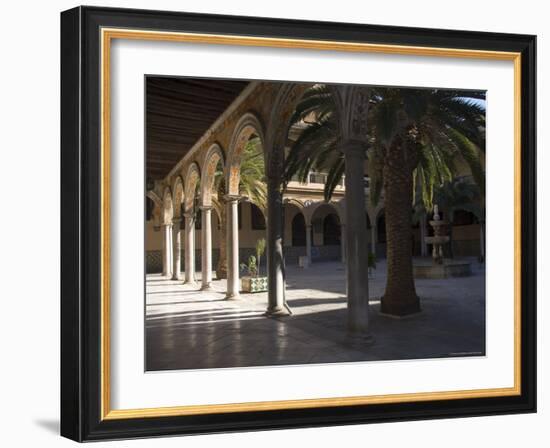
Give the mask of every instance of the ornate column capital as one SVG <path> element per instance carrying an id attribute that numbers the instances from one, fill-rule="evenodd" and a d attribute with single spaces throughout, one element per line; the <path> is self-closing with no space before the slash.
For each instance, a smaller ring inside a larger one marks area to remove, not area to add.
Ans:
<path id="1" fill-rule="evenodd" d="M 226 194 L 228 195 L 224 195 L 223 197 L 226 202 L 237 202 L 243 199 L 244 198 L 240 195 L 234 195 Z"/>
<path id="2" fill-rule="evenodd" d="M 194 212 L 192 211 L 187 211 L 183 213 L 183 216 L 187 219 L 195 218 L 194 217 Z"/>
<path id="3" fill-rule="evenodd" d="M 370 96 L 370 89 L 368 86 L 356 85 L 334 85 L 330 87 L 339 113 L 341 133 L 344 139 L 352 138 L 361 140 L 366 137 L 367 127 L 367 119 Z"/>
<path id="4" fill-rule="evenodd" d="M 199 208 L 201 211 L 211 211 L 213 208 L 213 206 L 211 205 L 200 205 Z"/>

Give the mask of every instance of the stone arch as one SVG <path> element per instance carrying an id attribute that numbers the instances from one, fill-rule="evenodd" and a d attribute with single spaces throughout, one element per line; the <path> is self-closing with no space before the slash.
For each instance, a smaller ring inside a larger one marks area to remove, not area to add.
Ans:
<path id="1" fill-rule="evenodd" d="M 338 202 L 328 201 L 330 202 L 322 201 L 317 201 L 319 202 L 314 202 L 304 208 L 303 212 L 307 223 L 311 224 L 315 213 L 318 209 L 324 206 L 328 206 L 331 207 L 338 217 L 340 224 L 345 224 L 344 215 L 345 215 L 343 206 Z"/>
<path id="2" fill-rule="evenodd" d="M 345 199 L 341 199 L 340 201 L 334 202 L 333 203 L 337 211 L 337 214 L 341 225 L 345 225 L 346 221 L 346 215 L 345 211 L 346 203 Z"/>
<path id="3" fill-rule="evenodd" d="M 384 209 L 384 205 L 382 201 L 380 201 L 380 202 L 377 206 L 372 209 L 367 209 L 371 223 L 376 223 L 377 220 L 379 216 L 383 211 Z"/>
<path id="4" fill-rule="evenodd" d="M 304 202 L 296 198 L 285 198 L 284 202 L 290 204 L 295 205 L 302 213 L 305 206 Z"/>
<path id="5" fill-rule="evenodd" d="M 267 217 L 264 209 L 251 201 L 244 202 L 249 204 L 250 209 L 249 214 L 250 212 L 250 224 L 252 230 L 265 230 L 267 226 Z M 243 204 L 244 206 L 244 203 L 238 204 L 240 205 Z"/>
<path id="6" fill-rule="evenodd" d="M 158 194 L 151 190 L 149 191 L 147 191 L 146 196 L 147 197 L 151 199 L 156 205 L 162 208 L 162 201 L 163 201 L 158 195 Z"/>
<path id="7" fill-rule="evenodd" d="M 173 194 L 172 200 L 173 204 L 173 217 L 176 219 L 181 217 L 181 210 L 184 199 L 184 190 L 183 181 L 181 176 L 177 176 L 173 184 L 172 190 Z"/>
<path id="8" fill-rule="evenodd" d="M 302 215 L 304 223 L 304 228 L 306 225 L 306 221 L 304 212 L 304 208 L 301 201 L 294 198 L 285 198 L 283 201 L 282 213 L 283 231 L 282 230 L 283 238 L 283 242 L 285 246 L 293 246 L 294 234 L 293 222 L 295 224 L 295 219 L 297 215 Z M 305 232 L 304 237 L 305 239 Z"/>
<path id="9" fill-rule="evenodd" d="M 189 167 L 186 174 L 185 179 L 184 209 L 186 213 L 193 211 L 194 202 L 196 198 L 196 193 L 197 187 L 201 179 L 199 167 L 197 163 L 193 162 Z"/>
<path id="10" fill-rule="evenodd" d="M 259 138 L 263 148 L 265 148 L 264 143 L 264 138 L 263 127 L 258 117 L 251 112 L 246 112 L 237 123 L 234 130 L 228 152 L 226 167 L 226 190 L 229 195 L 239 195 L 240 169 L 242 153 L 247 143 L 254 134 Z"/>
<path id="11" fill-rule="evenodd" d="M 294 247 L 298 246 L 299 247 L 306 246 L 306 233 L 308 228 L 306 225 L 304 214 L 300 211 L 295 214 L 291 222 L 291 238 L 292 246 Z"/>
<path id="12" fill-rule="evenodd" d="M 322 235 L 323 243 L 316 243 L 325 245 L 325 220 L 328 215 L 332 215 L 336 218 L 338 226 L 340 226 L 340 230 L 343 223 L 341 215 L 341 209 L 338 205 L 338 203 L 332 202 L 319 201 L 313 204 L 308 212 L 310 213 L 310 219 L 312 224 L 313 230 L 315 235 Z M 321 217 L 318 216 L 322 208 L 326 213 Z M 341 244 L 341 240 L 340 242 L 337 244 Z"/>
<path id="13" fill-rule="evenodd" d="M 206 153 L 202 163 L 201 195 L 201 205 L 206 206 L 212 206 L 212 197 L 216 168 L 221 161 L 223 171 L 225 164 L 224 154 L 221 146 L 217 143 L 213 143 Z"/>
<path id="14" fill-rule="evenodd" d="M 297 104 L 302 97 L 304 93 L 311 84 L 303 83 L 282 83 L 277 90 L 274 97 L 267 131 L 266 140 L 269 150 L 266 158 L 266 172 L 268 176 L 275 179 L 279 178 L 282 172 L 285 155 L 284 150 L 291 124 L 290 120 Z"/>
<path id="15" fill-rule="evenodd" d="M 339 245 L 342 243 L 341 238 L 341 223 L 339 218 L 337 214 L 333 213 L 328 213 L 323 219 L 323 246 L 332 245 Z"/>
<path id="16" fill-rule="evenodd" d="M 166 187 L 163 194 L 163 207 L 162 220 L 162 224 L 171 224 L 173 217 L 173 204 L 171 191 L 169 187 Z"/>
<path id="17" fill-rule="evenodd" d="M 150 190 L 146 192 L 146 201 L 150 201 L 153 205 L 151 213 L 151 219 L 155 226 L 159 226 L 162 220 L 163 205 L 163 201 L 154 191 Z"/>

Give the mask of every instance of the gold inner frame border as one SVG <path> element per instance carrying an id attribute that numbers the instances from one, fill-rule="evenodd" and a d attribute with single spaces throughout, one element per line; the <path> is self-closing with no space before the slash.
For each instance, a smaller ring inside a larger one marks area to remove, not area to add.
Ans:
<path id="1" fill-rule="evenodd" d="M 100 420 L 163 417 L 236 412 L 244 412 L 394 403 L 510 396 L 521 395 L 521 53 L 451 48 L 428 47 L 314 40 L 259 37 L 155 31 L 133 29 L 101 28 L 101 67 L 101 243 L 101 336 L 100 340 L 101 362 L 100 382 L 101 390 Z M 112 39 L 121 39 L 227 45 L 285 48 L 407 55 L 514 61 L 514 289 L 514 387 L 499 388 L 360 396 L 253 402 L 126 409 L 111 409 L 110 365 L 110 148 L 110 51 Z"/>

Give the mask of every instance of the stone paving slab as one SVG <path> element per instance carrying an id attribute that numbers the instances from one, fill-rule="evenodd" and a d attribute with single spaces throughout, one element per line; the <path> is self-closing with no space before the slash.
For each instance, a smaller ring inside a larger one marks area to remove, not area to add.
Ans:
<path id="1" fill-rule="evenodd" d="M 337 262 L 317 263 L 308 269 L 287 268 L 287 301 L 293 312 L 293 316 L 276 318 L 264 316 L 267 305 L 267 293 L 242 294 L 240 300 L 224 300 L 225 280 L 213 281 L 213 291 L 203 292 L 198 290 L 200 283 L 193 287 L 155 275 L 148 275 L 146 289 L 146 370 L 167 370 L 364 361 L 418 359 L 468 355 L 482 357 L 485 353 L 485 278 L 482 266 L 472 260 L 473 276 L 438 280 L 416 280 L 417 292 L 421 299 L 422 313 L 405 319 L 395 319 L 379 314 L 379 298 L 385 287 L 385 263 L 380 263 L 369 283 L 370 309 L 370 323 L 375 343 L 368 346 L 352 345 L 346 333 L 346 319 L 347 315 L 343 265 Z"/>

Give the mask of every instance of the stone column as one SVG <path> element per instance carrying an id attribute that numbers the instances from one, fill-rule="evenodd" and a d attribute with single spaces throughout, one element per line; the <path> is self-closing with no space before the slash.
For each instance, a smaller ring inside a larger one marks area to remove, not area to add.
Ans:
<path id="1" fill-rule="evenodd" d="M 306 254 L 308 261 L 308 265 L 310 265 L 311 267 L 312 261 L 312 247 L 311 234 L 312 228 L 311 224 L 307 224 L 306 227 Z"/>
<path id="2" fill-rule="evenodd" d="M 347 264 L 346 275 L 347 279 L 348 331 L 352 337 L 370 341 L 369 328 L 368 289 L 368 278 L 366 274 L 368 263 L 365 204 L 364 179 L 365 146 L 356 141 L 347 141 L 342 148 L 345 156 L 346 226 L 346 246 Z"/>
<path id="3" fill-rule="evenodd" d="M 345 224 L 341 224 L 341 259 L 342 263 L 345 263 L 346 261 L 346 226 Z"/>
<path id="4" fill-rule="evenodd" d="M 240 294 L 239 279 L 239 246 L 238 223 L 238 204 L 240 197 L 238 196 L 227 195 L 225 198 L 226 199 L 227 229 L 226 241 L 227 247 L 227 290 L 226 299 L 234 300 L 239 299 Z"/>
<path id="5" fill-rule="evenodd" d="M 174 280 L 181 280 L 181 228 L 180 230 L 181 218 L 174 218 L 172 228 L 173 263 L 172 278 Z"/>
<path id="6" fill-rule="evenodd" d="M 268 302 L 267 315 L 288 315 L 289 311 L 286 305 L 285 294 L 284 261 L 283 246 L 283 203 L 279 180 L 275 177 L 269 177 L 267 187 L 268 187 L 267 196 L 267 260 L 268 282 Z"/>
<path id="7" fill-rule="evenodd" d="M 371 223 L 371 251 L 376 258 L 376 254 L 377 232 L 376 223 L 374 222 L 375 223 Z"/>
<path id="8" fill-rule="evenodd" d="M 185 283 L 194 286 L 195 284 L 195 223 L 194 216 L 192 212 L 186 212 L 185 215 Z"/>
<path id="9" fill-rule="evenodd" d="M 268 216 L 267 225 L 267 257 L 268 279 L 268 304 L 267 315 L 289 315 L 289 310 L 286 304 L 285 291 L 285 272 L 283 246 L 283 234 L 284 230 L 283 217 L 283 204 L 282 193 L 280 189 L 280 183 L 276 177 L 272 177 L 268 179 L 268 201 L 267 212 Z"/>
<path id="10" fill-rule="evenodd" d="M 202 216 L 201 217 L 202 226 L 201 237 L 202 238 L 201 243 L 201 290 L 211 290 L 212 274 L 212 244 L 211 221 L 211 216 L 212 206 L 202 206 L 201 209 Z"/>
<path id="11" fill-rule="evenodd" d="M 162 275 L 168 277 L 171 275 L 171 259 L 170 254 L 172 250 L 170 243 L 171 224 L 161 224 L 162 229 L 163 241 L 162 252 L 163 268 Z"/>

